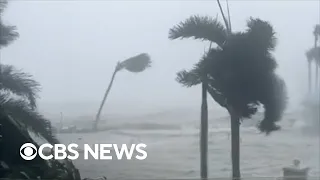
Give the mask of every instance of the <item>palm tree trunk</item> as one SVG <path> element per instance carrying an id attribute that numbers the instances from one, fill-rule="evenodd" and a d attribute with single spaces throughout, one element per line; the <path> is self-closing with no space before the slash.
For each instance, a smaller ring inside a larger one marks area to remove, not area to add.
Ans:
<path id="1" fill-rule="evenodd" d="M 201 175 L 201 179 L 207 179 L 208 177 L 208 161 L 207 163 L 208 155 L 208 118 L 207 99 L 207 94 L 208 84 L 206 75 L 203 79 L 202 84 L 202 96 L 201 115 L 201 126 L 200 133 L 201 131 L 200 140 L 200 151 L 201 155 L 200 164 Z"/>
<path id="2" fill-rule="evenodd" d="M 316 67 L 315 72 L 315 93 L 317 93 L 319 88 L 318 83 L 319 85 L 319 82 L 318 75 L 319 77 L 318 66 L 316 62 L 315 69 Z"/>
<path id="3" fill-rule="evenodd" d="M 231 145 L 232 171 L 232 176 L 233 180 L 240 180 L 241 175 L 240 172 L 240 125 L 239 121 L 240 119 L 238 115 L 233 108 L 234 107 L 231 107 L 227 108 L 231 117 Z M 230 15 L 228 2 L 227 0 L 228 20 L 230 22 L 227 22 L 227 20 L 224 14 L 219 0 L 217 0 L 221 13 L 225 22 L 225 25 L 228 31 L 228 36 L 230 36 L 232 34 L 231 25 Z"/>
<path id="4" fill-rule="evenodd" d="M 312 88 L 311 83 L 311 77 L 312 79 L 311 72 L 311 62 L 312 61 L 308 60 L 308 91 L 310 95 L 311 91 L 311 86 Z"/>
<path id="5" fill-rule="evenodd" d="M 241 176 L 240 171 L 240 130 L 239 117 L 232 108 L 231 111 L 229 111 L 231 118 L 231 146 L 232 152 L 231 150 L 232 162 L 232 174 L 233 180 L 239 180 Z"/>
<path id="6" fill-rule="evenodd" d="M 105 93 L 102 101 L 97 114 L 96 117 L 93 128 L 93 130 L 97 130 L 98 121 L 100 120 L 100 116 L 102 111 L 102 109 L 105 103 L 107 97 L 111 89 L 116 73 L 118 72 L 117 67 L 116 67 L 114 72 L 113 73 L 111 80 L 107 89 Z"/>
<path id="7" fill-rule="evenodd" d="M 318 66 L 317 59 L 314 59 L 315 63 L 315 69 L 316 67 L 315 72 L 315 93 L 319 92 L 318 91 L 318 73 L 319 75 L 318 70 Z M 316 50 L 317 46 L 317 40 L 318 38 L 316 34 L 315 36 L 314 43 L 314 47 Z"/>

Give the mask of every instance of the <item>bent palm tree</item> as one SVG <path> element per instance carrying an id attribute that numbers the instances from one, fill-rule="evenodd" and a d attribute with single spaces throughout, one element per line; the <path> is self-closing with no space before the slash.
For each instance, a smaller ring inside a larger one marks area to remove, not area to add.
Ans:
<path id="1" fill-rule="evenodd" d="M 142 53 L 138 55 L 130 58 L 118 63 L 115 68 L 114 72 L 113 72 L 111 80 L 105 93 L 101 103 L 94 122 L 93 129 L 96 130 L 97 130 L 97 126 L 100 119 L 100 116 L 107 97 L 111 89 L 113 82 L 115 78 L 116 73 L 124 69 L 128 70 L 130 72 L 138 73 L 143 71 L 148 68 L 151 67 L 151 61 L 149 55 L 145 53 Z"/>
<path id="2" fill-rule="evenodd" d="M 233 178 L 237 179 L 240 178 L 240 161 L 239 126 L 242 120 L 250 117 L 257 112 L 258 107 L 262 104 L 265 110 L 263 119 L 258 125 L 259 129 L 267 134 L 281 128 L 275 123 L 280 120 L 286 107 L 287 99 L 285 82 L 274 73 L 277 65 L 272 53 L 276 45 L 276 40 L 272 26 L 268 22 L 257 19 L 250 18 L 247 23 L 247 30 L 243 32 L 234 33 L 227 37 L 227 29 L 216 19 L 208 17 L 193 16 L 169 30 L 169 39 L 188 38 L 192 37 L 196 39 L 206 40 L 214 43 L 218 46 L 209 50 L 194 67 L 190 71 L 183 70 L 177 73 L 177 81 L 187 87 L 195 86 L 202 82 L 203 76 L 208 77 L 208 92 L 217 103 L 228 110 L 231 118 L 232 146 L 232 160 Z M 209 72 L 206 75 L 202 72 Z"/>

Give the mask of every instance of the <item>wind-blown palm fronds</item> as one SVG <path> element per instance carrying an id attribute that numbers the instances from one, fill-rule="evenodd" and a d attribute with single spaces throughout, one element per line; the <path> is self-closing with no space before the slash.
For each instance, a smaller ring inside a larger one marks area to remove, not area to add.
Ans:
<path id="1" fill-rule="evenodd" d="M 184 70 L 181 71 L 177 73 L 177 76 L 176 81 L 183 85 L 183 86 L 190 87 L 200 84 L 202 82 L 201 79 L 202 74 L 203 74 L 201 70 L 204 68 L 204 62 L 202 58 L 198 63 L 196 63 L 192 69 L 188 71 Z"/>
<path id="2" fill-rule="evenodd" d="M 195 39 L 207 40 L 216 43 L 217 45 L 222 46 L 225 41 L 227 36 L 227 32 L 225 28 L 222 23 L 219 22 L 217 18 L 213 19 L 213 18 L 207 16 L 203 17 L 199 16 L 191 16 L 191 17 L 180 23 L 169 30 L 169 39 L 187 38 L 191 38 L 192 37 Z"/>
<path id="3" fill-rule="evenodd" d="M 4 10 L 7 6 L 8 3 L 7 0 L 0 0 L 0 14 L 1 16 Z"/>
<path id="4" fill-rule="evenodd" d="M 40 87 L 39 83 L 32 79 L 32 76 L 14 68 L 13 66 L 0 64 L 0 125 L 3 125 L 5 137 L 6 148 L 2 148 L 0 160 L 6 162 L 10 168 L 10 173 L 1 173 L 1 178 L 29 178 L 34 179 L 42 178 L 57 179 L 61 179 L 59 176 L 59 170 L 52 166 L 49 166 L 43 159 L 37 158 L 28 163 L 21 162 L 18 150 L 16 151 L 23 143 L 30 142 L 34 144 L 38 144 L 30 136 L 29 132 L 26 130 L 30 130 L 50 143 L 55 144 L 59 142 L 53 133 L 50 121 L 37 112 L 36 103 L 37 94 Z M 6 26 L 0 17 L 0 49 L 7 46 L 19 37 L 15 26 Z M 80 176 L 78 172 L 74 167 L 69 165 L 70 167 L 60 168 L 61 171 L 70 175 L 64 179 L 73 180 L 81 180 Z M 7 0 L 0 0 L 0 16 L 2 16 L 2 14 L 7 5 Z M 43 176 L 46 172 L 54 176 Z M 24 176 L 20 176 L 22 175 L 21 171 L 23 171 Z M 79 175 L 76 178 L 73 174 Z"/>
<path id="5" fill-rule="evenodd" d="M 0 63 L 0 70 L 1 74 L 0 79 L 0 90 L 3 91 L 9 92 L 24 98 L 24 99 L 28 100 L 29 105 L 32 109 L 36 108 L 36 98 L 38 98 L 37 92 L 38 93 L 40 89 L 40 85 L 37 81 L 33 80 L 31 75 L 23 72 L 20 70 L 15 69 L 12 65 L 1 65 Z"/>
<path id="6" fill-rule="evenodd" d="M 136 56 L 130 58 L 121 62 L 119 65 L 120 67 L 125 69 L 131 72 L 135 72 L 136 73 L 144 71 L 147 68 L 151 67 L 151 61 L 149 55 L 145 53 L 143 53 Z M 119 70 L 121 70 L 120 68 Z"/>
<path id="7" fill-rule="evenodd" d="M 265 79 L 264 85 L 260 88 L 266 88 L 264 94 L 261 94 L 262 98 L 261 97 L 260 103 L 263 104 L 265 110 L 264 115 L 264 119 L 260 122 L 258 126 L 259 128 L 262 132 L 266 132 L 268 134 L 273 131 L 281 129 L 280 128 L 280 126 L 276 125 L 276 122 L 280 121 L 287 106 L 288 97 L 287 96 L 287 91 L 286 86 L 284 80 L 278 77 L 277 75 L 273 74 L 269 74 L 270 77 Z"/>
<path id="8" fill-rule="evenodd" d="M 116 66 L 112 76 L 111 80 L 105 93 L 101 103 L 94 122 L 93 129 L 96 130 L 97 130 L 98 121 L 100 120 L 100 116 L 107 97 L 111 89 L 113 82 L 115 78 L 116 73 L 123 69 L 125 69 L 131 72 L 137 73 L 142 72 L 146 69 L 150 67 L 151 67 L 151 62 L 150 57 L 149 55 L 145 53 L 141 53 L 141 54 L 134 56 L 123 61 L 118 63 Z"/>
<path id="9" fill-rule="evenodd" d="M 315 47 L 310 49 L 306 52 L 306 56 L 308 60 L 309 61 L 315 61 L 318 66 L 320 67 L 320 47 Z"/>
<path id="10" fill-rule="evenodd" d="M 242 118 L 250 118 L 256 111 L 259 104 L 267 103 L 267 100 L 281 104 L 286 104 L 286 92 L 285 84 L 279 80 L 273 81 L 267 85 L 262 86 L 266 82 L 277 77 L 274 73 L 277 64 L 271 53 L 274 49 L 276 45 L 276 37 L 272 27 L 268 22 L 257 19 L 249 18 L 247 25 L 248 29 L 244 32 L 236 33 L 232 34 L 228 41 L 223 45 L 221 50 L 212 49 L 207 55 L 208 61 L 210 62 L 208 70 L 211 87 L 215 89 L 216 93 L 224 97 L 228 105 L 233 105 L 235 109 L 239 110 Z M 200 74 L 204 66 L 199 65 L 204 62 L 202 58 L 191 71 L 182 70 L 177 75 L 177 81 L 183 85 L 189 87 L 199 84 L 201 80 Z M 275 118 L 266 118 L 260 123 L 265 124 L 267 120 L 271 124 L 280 120 L 284 108 L 277 109 L 277 113 L 271 106 L 266 106 L 266 116 Z M 275 94 L 273 90 L 276 87 L 282 98 L 270 100 L 267 95 L 270 97 Z M 276 129 L 271 126 L 259 126 L 263 132 L 268 133 Z M 219 100 L 220 105 L 226 104 L 223 101 Z M 200 29 L 202 25 L 195 25 Z"/>
<path id="11" fill-rule="evenodd" d="M 19 37 L 19 33 L 17 32 L 16 31 L 16 27 L 14 26 L 7 26 L 3 24 L 1 20 L 0 21 L 0 48 L 5 47 L 7 46 Z"/>
<path id="12" fill-rule="evenodd" d="M 52 127 L 50 121 L 46 119 L 41 115 L 37 112 L 36 105 L 36 101 L 40 87 L 40 85 L 37 81 L 33 80 L 31 75 L 16 69 L 10 65 L 0 65 L 0 104 L 1 108 L 0 110 L 2 115 L 10 117 L 19 122 L 27 128 L 34 132 L 35 134 L 40 135 L 44 138 L 51 143 L 57 143 L 58 141 L 52 133 Z"/>
<path id="13" fill-rule="evenodd" d="M 0 0 L 0 49 L 7 46 L 19 37 L 19 33 L 17 32 L 16 31 L 16 27 L 14 26 L 8 26 L 4 24 L 1 18 L 2 14 L 4 10 L 7 6 L 7 0 Z"/>
<path id="14" fill-rule="evenodd" d="M 54 135 L 53 136 L 51 122 L 34 110 L 30 108 L 29 103 L 22 99 L 18 99 L 10 97 L 8 93 L 7 94 L 3 93 L 0 93 L 0 105 L 2 108 L 2 113 L 14 119 L 22 125 L 49 141 L 49 142 L 54 144 L 59 142 Z"/>
<path id="15" fill-rule="evenodd" d="M 272 26 L 267 22 L 260 19 L 255 19 L 251 17 L 247 22 L 247 26 L 248 28 L 246 32 L 246 33 L 249 37 L 247 39 L 252 41 L 252 44 L 256 45 L 257 48 L 261 48 L 261 50 L 268 51 L 272 51 L 275 49 L 277 41 L 277 38 L 275 37 L 275 33 Z"/>
<path id="16" fill-rule="evenodd" d="M 0 64 L 0 112 L 2 116 L 6 116 L 14 119 L 22 124 L 27 128 L 31 130 L 38 135 L 40 135 L 50 142 L 54 143 L 58 142 L 52 133 L 51 123 L 36 111 L 36 100 L 38 97 L 38 93 L 40 89 L 40 85 L 37 81 L 33 80 L 32 76 L 17 69 L 10 65 L 6 65 Z M 14 30 L 16 30 L 15 26 L 5 26 L 0 18 L 0 48 L 4 47 L 8 45 L 17 38 L 19 34 Z M 6 0 L 0 0 L 0 16 L 8 4 Z"/>
<path id="17" fill-rule="evenodd" d="M 261 132 L 268 134 L 273 131 L 281 129 L 276 123 L 281 119 L 286 107 L 287 101 L 287 93 L 285 83 L 275 72 L 277 65 L 276 61 L 272 54 L 276 46 L 276 40 L 275 33 L 272 26 L 268 22 L 258 19 L 250 18 L 247 23 L 247 27 L 246 31 L 242 32 L 233 33 L 226 37 L 224 27 L 219 23 L 208 23 L 208 17 L 197 17 L 196 19 L 186 20 L 187 23 L 181 23 L 170 30 L 168 39 L 185 38 L 205 39 L 217 44 L 219 48 L 211 48 L 190 71 L 183 70 L 177 73 L 177 81 L 184 86 L 189 87 L 200 84 L 206 77 L 209 84 L 207 90 L 213 99 L 221 106 L 227 109 L 231 118 L 232 144 L 233 178 L 240 178 L 239 149 L 239 125 L 244 118 L 249 118 L 257 112 L 259 106 L 262 104 L 265 110 L 264 117 L 257 125 Z"/>

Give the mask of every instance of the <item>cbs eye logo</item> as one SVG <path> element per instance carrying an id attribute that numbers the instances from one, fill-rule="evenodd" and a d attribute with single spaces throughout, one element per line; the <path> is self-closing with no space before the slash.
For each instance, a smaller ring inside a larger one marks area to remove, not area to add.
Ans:
<path id="1" fill-rule="evenodd" d="M 32 160 L 36 157 L 37 153 L 37 149 L 36 146 L 31 143 L 26 143 L 22 145 L 20 149 L 20 156 L 25 160 Z"/>

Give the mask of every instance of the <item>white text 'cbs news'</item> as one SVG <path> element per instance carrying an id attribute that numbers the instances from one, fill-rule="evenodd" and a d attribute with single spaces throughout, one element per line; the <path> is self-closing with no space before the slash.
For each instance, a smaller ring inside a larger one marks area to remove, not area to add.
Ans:
<path id="1" fill-rule="evenodd" d="M 94 147 L 87 144 L 83 144 L 83 149 L 80 154 L 79 146 L 80 145 L 73 143 L 68 145 L 60 144 L 56 144 L 52 145 L 47 143 L 40 145 L 38 149 L 34 144 L 30 143 L 26 143 L 21 146 L 20 151 L 20 156 L 25 160 L 33 160 L 38 154 L 41 159 L 47 160 L 53 159 L 57 160 L 61 160 L 65 159 L 74 160 L 78 159 L 81 153 L 83 156 L 84 160 L 92 159 L 99 160 L 110 160 L 115 159 L 120 160 L 124 159 L 129 160 L 133 159 L 144 160 L 147 158 L 147 153 L 144 149 L 148 146 L 142 143 L 138 144 L 132 144 L 129 148 L 126 144 L 122 144 L 119 148 L 117 144 L 94 144 Z M 112 154 L 115 154 L 116 158 L 113 157 Z"/>

